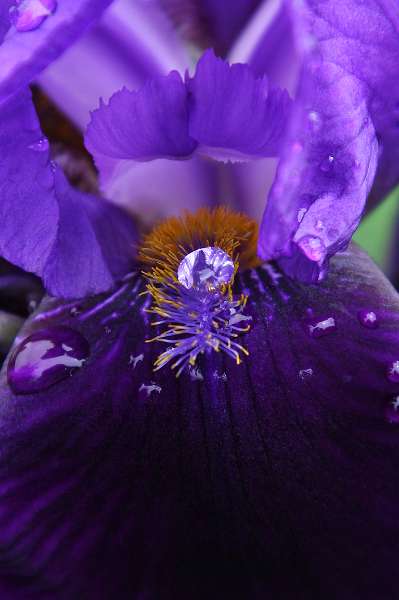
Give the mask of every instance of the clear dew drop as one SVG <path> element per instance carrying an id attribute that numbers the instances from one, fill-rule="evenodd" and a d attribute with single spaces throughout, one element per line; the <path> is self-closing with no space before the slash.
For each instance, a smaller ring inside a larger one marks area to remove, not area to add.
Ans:
<path id="1" fill-rule="evenodd" d="M 305 369 L 301 369 L 298 374 L 300 379 L 303 380 L 305 380 L 311 378 L 313 375 L 313 370 L 312 368 L 309 368 Z"/>
<path id="2" fill-rule="evenodd" d="M 68 327 L 59 326 L 40 330 L 27 337 L 14 349 L 8 364 L 7 373 L 8 383 L 15 394 L 28 394 L 42 391 L 71 375 L 82 367 L 90 352 L 89 343 L 79 332 Z"/>
<path id="3" fill-rule="evenodd" d="M 321 170 L 326 173 L 331 171 L 333 169 L 335 161 L 335 157 L 331 154 L 330 154 L 321 162 L 320 167 Z"/>
<path id="4" fill-rule="evenodd" d="M 399 396 L 394 396 L 388 403 L 385 410 L 385 416 L 389 423 L 395 424 L 399 424 Z"/>
<path id="5" fill-rule="evenodd" d="M 29 149 L 33 150 L 37 152 L 44 152 L 48 151 L 50 146 L 47 138 L 44 137 L 29 145 Z"/>
<path id="6" fill-rule="evenodd" d="M 336 323 L 334 318 L 330 316 L 325 319 L 318 321 L 308 325 L 308 330 L 311 337 L 316 338 L 322 337 L 327 335 L 337 330 Z"/>
<path id="7" fill-rule="evenodd" d="M 321 126 L 322 120 L 319 113 L 315 111 L 310 111 L 308 114 L 308 118 L 312 129 L 314 132 L 319 131 L 319 130 Z"/>
<path id="8" fill-rule="evenodd" d="M 298 223 L 301 223 L 307 211 L 307 209 L 305 208 L 301 208 L 298 210 L 297 217 Z"/>
<path id="9" fill-rule="evenodd" d="M 199 290 L 204 291 L 217 288 L 224 284 L 228 284 L 233 278 L 235 268 L 232 260 L 222 249 L 215 247 L 205 247 L 194 251 L 186 255 L 179 265 L 177 274 L 179 282 L 187 289 L 193 288 Z"/>
<path id="10" fill-rule="evenodd" d="M 365 309 L 358 311 L 357 317 L 361 325 L 367 328 L 371 329 L 375 329 L 377 328 L 379 324 L 377 315 L 374 311 Z"/>
<path id="11" fill-rule="evenodd" d="M 399 360 L 394 360 L 388 367 L 387 372 L 387 376 L 388 380 L 394 383 L 399 383 Z"/>
<path id="12" fill-rule="evenodd" d="M 319 262 L 324 260 L 326 253 L 326 249 L 323 241 L 318 237 L 310 235 L 303 236 L 298 242 L 299 247 L 308 259 L 314 262 Z"/>
<path id="13" fill-rule="evenodd" d="M 13 6 L 9 10 L 9 15 L 11 23 L 18 32 L 27 32 L 32 31 L 40 27 L 45 20 L 52 14 L 54 13 L 57 7 L 57 0 L 17 0 Z"/>

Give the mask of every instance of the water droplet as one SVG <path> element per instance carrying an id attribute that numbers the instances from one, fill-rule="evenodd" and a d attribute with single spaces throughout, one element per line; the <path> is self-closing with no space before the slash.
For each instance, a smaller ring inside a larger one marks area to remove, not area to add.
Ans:
<path id="1" fill-rule="evenodd" d="M 215 247 L 205 247 L 194 251 L 188 254 L 180 263 L 177 274 L 179 282 L 188 289 L 193 288 L 200 290 L 207 290 L 217 288 L 224 284 L 229 283 L 233 277 L 235 268 L 232 260 L 222 249 Z"/>
<path id="2" fill-rule="evenodd" d="M 387 406 L 385 410 L 385 414 L 386 418 L 390 423 L 394 424 L 398 424 L 399 422 L 399 396 L 396 396 L 392 399 L 391 399 Z"/>
<path id="3" fill-rule="evenodd" d="M 129 360 L 129 365 L 133 365 L 133 368 L 136 368 L 137 364 L 143 361 L 144 357 L 144 354 L 142 353 L 136 356 L 130 355 Z"/>
<path id="4" fill-rule="evenodd" d="M 315 338 L 319 338 L 336 331 L 336 321 L 332 316 L 327 318 L 319 321 L 309 325 L 308 327 L 310 335 Z"/>
<path id="5" fill-rule="evenodd" d="M 49 142 L 47 138 L 44 137 L 39 140 L 29 145 L 29 148 L 37 152 L 44 152 L 49 150 Z"/>
<path id="6" fill-rule="evenodd" d="M 300 208 L 298 211 L 297 215 L 297 219 L 299 223 L 302 221 L 307 211 L 307 209 L 305 208 Z"/>
<path id="7" fill-rule="evenodd" d="M 55 12 L 57 5 L 57 0 L 17 0 L 14 5 L 10 8 L 9 12 L 10 20 L 18 32 L 26 32 L 34 30 L 41 26 L 48 16 Z"/>
<path id="8" fill-rule="evenodd" d="M 326 254 L 326 250 L 325 246 L 323 242 L 320 238 L 310 235 L 306 235 L 297 242 L 299 247 L 308 259 L 315 262 L 319 262 L 323 261 Z"/>
<path id="9" fill-rule="evenodd" d="M 301 369 L 299 372 L 299 377 L 303 380 L 307 379 L 313 376 L 313 370 L 312 368 L 308 368 L 306 369 Z"/>
<path id="10" fill-rule="evenodd" d="M 146 392 L 147 397 L 151 397 L 152 392 L 156 392 L 159 394 L 162 390 L 161 386 L 158 385 L 153 382 L 149 383 L 151 384 L 146 384 L 142 383 L 139 389 L 139 392 L 143 391 Z"/>
<path id="11" fill-rule="evenodd" d="M 69 312 L 72 317 L 75 317 L 81 314 L 82 312 L 82 308 L 78 306 L 73 306 L 70 310 Z"/>
<path id="12" fill-rule="evenodd" d="M 320 165 L 320 169 L 324 172 L 328 172 L 332 170 L 333 166 L 334 166 L 335 158 L 332 154 L 330 154 L 322 161 Z"/>
<path id="13" fill-rule="evenodd" d="M 20 343 L 12 353 L 8 366 L 7 375 L 9 385 L 16 394 L 27 394 L 41 391 L 64 379 L 82 367 L 90 351 L 88 342 L 80 333 L 70 328 L 60 326 L 40 330 L 29 336 Z"/>
<path id="14" fill-rule="evenodd" d="M 318 231 L 324 231 L 325 227 L 325 226 L 322 220 L 318 219 L 315 224 L 315 229 Z"/>
<path id="15" fill-rule="evenodd" d="M 314 111 L 310 111 L 308 114 L 308 118 L 311 125 L 311 127 L 313 131 L 317 131 L 320 129 L 321 123 L 321 118 L 318 112 Z"/>
<path id="16" fill-rule="evenodd" d="M 390 365 L 387 370 L 387 376 L 390 381 L 395 383 L 399 383 L 399 360 L 394 360 Z"/>
<path id="17" fill-rule="evenodd" d="M 192 381 L 202 381 L 205 379 L 204 378 L 199 368 L 200 367 L 196 367 L 189 365 L 189 369 L 188 369 L 190 377 Z"/>
<path id="18" fill-rule="evenodd" d="M 365 309 L 358 311 L 358 314 L 357 314 L 360 324 L 367 328 L 372 329 L 373 329 L 377 328 L 379 324 L 377 316 L 375 312 L 370 310 L 363 310 Z"/>

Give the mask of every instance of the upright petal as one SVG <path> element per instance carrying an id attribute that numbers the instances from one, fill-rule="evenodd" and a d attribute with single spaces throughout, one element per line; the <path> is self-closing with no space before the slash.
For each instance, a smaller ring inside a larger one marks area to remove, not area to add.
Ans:
<path id="1" fill-rule="evenodd" d="M 256 79 L 248 66 L 244 64 L 236 64 L 230 65 L 221 59 L 216 57 L 212 51 L 207 51 L 199 61 L 194 77 L 187 83 L 191 96 L 189 134 L 199 142 L 199 152 L 221 160 L 234 159 L 238 160 L 277 155 L 284 139 L 285 129 L 290 107 L 290 100 L 288 94 L 279 88 L 269 89 L 267 78 Z"/>
<path id="2" fill-rule="evenodd" d="M 89 24 L 100 16 L 102 11 L 110 4 L 111 0 L 59 0 L 52 3 L 52 11 L 47 18 L 36 24 L 32 23 L 32 30 L 19 30 L 16 26 L 12 25 L 8 15 L 0 13 L 0 28 L 5 29 L 4 19 L 8 19 L 8 32 L 3 39 L 0 49 L 0 103 L 8 96 L 14 93 L 27 84 L 36 76 L 87 28 Z M 29 10 L 29 2 L 23 2 L 18 10 L 23 11 Z"/>
<path id="3" fill-rule="evenodd" d="M 333 254 L 346 246 L 359 222 L 376 173 L 379 154 L 383 147 L 383 152 L 378 173 L 385 173 L 383 189 L 392 184 L 399 173 L 394 160 L 399 132 L 394 126 L 394 100 L 399 82 L 395 68 L 399 59 L 398 4 L 390 1 L 379 3 L 368 0 L 360 4 L 349 0 L 338 5 L 332 1 L 291 3 L 291 8 L 304 63 L 297 95 L 297 107 L 292 121 L 291 142 L 281 162 L 267 205 L 263 221 L 259 249 L 263 258 L 280 258 L 287 272 L 304 281 L 314 281 L 322 277 Z"/>
<path id="4" fill-rule="evenodd" d="M 86 195 L 71 188 L 58 168 L 50 162 L 48 141 L 42 135 L 30 97 L 27 92 L 19 96 L 10 98 L 4 106 L 0 123 L 0 214 L 2 225 L 0 236 L 0 254 L 9 261 L 43 278 L 48 291 L 52 294 L 67 297 L 76 297 L 105 290 L 111 287 L 117 279 L 126 273 L 134 255 L 135 230 L 130 219 L 117 208 L 100 199 Z"/>
<path id="5" fill-rule="evenodd" d="M 357 250 L 334 259 L 329 279 L 319 286 L 295 285 L 270 263 L 237 276 L 237 290 L 249 290 L 248 310 L 253 317 L 253 327 L 244 340 L 251 354 L 241 366 L 217 352 L 204 358 L 199 368 L 176 379 L 166 368 L 153 374 L 152 363 L 160 348 L 144 342 L 154 329 L 148 321 L 142 279 L 136 273 L 115 292 L 74 306 L 48 301 L 19 336 L 20 349 L 35 341 L 48 342 L 10 362 L 10 382 L 22 393 L 14 394 L 2 370 L 0 410 L 0 590 L 4 598 L 54 600 L 74 598 L 101 599 L 195 600 L 204 598 L 308 600 L 312 598 L 390 600 L 395 599 L 399 535 L 397 471 L 399 467 L 398 410 L 393 403 L 398 393 L 398 380 L 389 375 L 393 363 L 399 363 L 399 299 L 394 290 L 366 256 Z M 30 383 L 28 366 L 39 375 Z"/>
<path id="6" fill-rule="evenodd" d="M 141 89 L 132 92 L 124 89 L 114 94 L 107 106 L 100 102 L 100 108 L 92 113 L 92 120 L 87 130 L 86 143 L 88 148 L 93 154 L 101 171 L 101 156 L 119 159 L 129 159 L 143 161 L 159 158 L 182 158 L 192 155 L 197 143 L 190 138 L 188 130 L 188 112 L 186 88 L 179 74 L 174 70 L 167 76 L 149 80 Z"/>

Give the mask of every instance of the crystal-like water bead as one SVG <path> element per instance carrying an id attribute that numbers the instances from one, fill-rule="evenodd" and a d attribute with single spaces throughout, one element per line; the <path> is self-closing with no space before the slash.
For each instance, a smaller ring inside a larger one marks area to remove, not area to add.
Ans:
<path id="1" fill-rule="evenodd" d="M 179 265 L 177 274 L 179 282 L 187 289 L 193 288 L 203 291 L 220 288 L 224 284 L 228 284 L 233 278 L 235 268 L 233 260 L 221 249 L 217 247 L 205 247 L 196 250 L 186 255 Z"/>

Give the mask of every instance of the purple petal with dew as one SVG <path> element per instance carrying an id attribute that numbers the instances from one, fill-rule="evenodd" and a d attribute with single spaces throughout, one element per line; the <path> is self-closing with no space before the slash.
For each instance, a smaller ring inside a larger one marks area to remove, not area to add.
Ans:
<path id="1" fill-rule="evenodd" d="M 85 128 L 90 118 L 90 113 L 98 104 L 99 96 L 107 102 L 115 91 L 125 86 L 132 90 L 143 84 L 146 79 L 166 74 L 174 69 L 183 73 L 190 65 L 191 60 L 177 33 L 157 2 L 131 2 L 131 0 L 115 0 L 97 24 L 72 45 L 63 55 L 43 72 L 39 79 L 39 83 L 62 110 L 81 128 Z M 95 72 L 95 77 L 88 77 L 87 73 Z M 74 85 L 69 85 L 72 78 Z"/>
<path id="2" fill-rule="evenodd" d="M 0 253 L 4 258 L 22 268 L 43 278 L 47 289 L 51 294 L 69 297 L 76 297 L 109 289 L 117 279 L 126 273 L 134 255 L 135 230 L 132 221 L 117 208 L 101 200 L 81 193 L 69 186 L 60 170 L 50 162 L 48 141 L 41 132 L 29 93 L 25 93 L 9 100 L 3 108 L 0 129 L 1 158 L 0 163 L 0 215 L 2 223 L 0 238 Z"/>
<path id="3" fill-rule="evenodd" d="M 221 160 L 243 160 L 277 155 L 284 139 L 286 126 L 291 106 L 291 102 L 286 91 L 276 88 L 269 89 L 267 78 L 255 79 L 248 65 L 240 64 L 230 65 L 214 55 L 213 51 L 207 51 L 199 61 L 194 77 L 187 81 L 190 97 L 190 111 L 189 133 L 199 144 L 199 152 Z"/>
<path id="4" fill-rule="evenodd" d="M 0 47 L 0 62 L 1 66 L 0 81 L 0 102 L 26 85 L 35 77 L 69 45 L 96 19 L 100 16 L 102 11 L 109 5 L 111 0 L 58 0 L 58 2 L 53 2 L 55 9 L 46 19 L 37 24 L 36 28 L 30 31 L 18 31 L 16 27 L 10 23 L 9 29 Z M 22 11 L 29 2 L 25 2 L 18 8 Z"/>
<path id="5" fill-rule="evenodd" d="M 266 207 L 261 231 L 259 251 L 262 258 L 279 258 L 286 271 L 295 277 L 307 281 L 316 281 L 326 273 L 329 257 L 347 245 L 360 220 L 375 175 L 386 170 L 388 164 L 382 156 L 377 169 L 381 145 L 389 152 L 386 143 L 399 132 L 390 127 L 388 138 L 381 126 L 381 121 L 393 123 L 394 112 L 388 99 L 396 96 L 386 92 L 387 86 L 396 86 L 393 70 L 397 62 L 399 46 L 396 24 L 399 17 L 397 3 L 388 2 L 378 5 L 370 0 L 360 5 L 349 0 L 337 8 L 337 4 L 329 1 L 323 3 L 305 2 L 291 6 L 298 30 L 298 44 L 302 48 L 304 64 L 297 95 L 297 106 L 291 125 L 291 145 L 287 147 Z M 388 112 L 383 115 L 376 107 L 381 105 L 382 95 Z"/>
<path id="6" fill-rule="evenodd" d="M 156 598 L 160 600 L 228 597 L 233 599 L 279 597 L 285 600 L 375 598 L 394 599 L 398 549 L 398 486 L 399 450 L 396 399 L 399 389 L 391 371 L 399 365 L 399 296 L 366 255 L 355 249 L 333 258 L 329 278 L 317 287 L 295 284 L 271 263 L 238 275 L 236 291 L 247 289 L 253 326 L 242 340 L 251 353 L 241 366 L 219 352 L 207 356 L 177 381 L 168 369 L 152 372 L 152 362 L 162 348 L 144 342 L 155 333 L 144 307 L 149 306 L 140 274 L 133 274 L 117 291 L 84 302 L 61 304 L 49 299 L 24 328 L 12 359 L 10 381 L 29 385 L 29 367 L 44 390 L 15 396 L 8 385 L 4 368 L 0 406 L 0 545 L 2 553 L 0 588 L 5 598 Z M 358 320 L 359 311 L 374 312 L 379 327 L 367 327 Z M 27 337 L 33 334 L 30 356 L 26 353 Z"/>
<path id="7" fill-rule="evenodd" d="M 330 256 L 346 247 L 361 218 L 376 171 L 379 151 L 375 128 L 369 113 L 369 90 L 361 76 L 361 72 L 339 61 L 342 32 L 339 23 L 328 24 L 328 37 L 323 28 L 325 21 L 317 16 L 317 11 L 302 9 L 302 4 L 292 8 L 299 21 L 298 30 L 304 53 L 304 64 L 297 95 L 297 102 L 291 125 L 291 142 L 286 147 L 267 203 L 260 234 L 259 253 L 262 258 L 278 258 L 286 271 L 293 276 L 304 281 L 316 281 L 325 275 Z M 350 29 L 352 37 L 349 41 L 357 48 L 361 46 L 358 29 Z M 362 7 L 352 7 L 355 14 L 363 21 Z M 321 10 L 333 11 L 331 2 L 325 2 Z M 350 6 L 352 2 L 341 2 L 343 8 Z M 350 36 L 346 29 L 343 34 Z"/>
<path id="8" fill-rule="evenodd" d="M 195 151 L 196 143 L 188 134 L 188 113 L 186 88 L 179 74 L 174 70 L 169 75 L 150 80 L 138 91 L 131 92 L 125 88 L 115 93 L 107 105 L 101 102 L 99 108 L 92 113 L 92 118 L 87 130 L 85 141 L 87 147 L 97 161 L 98 156 L 101 168 L 101 156 L 117 159 L 128 159 L 142 161 L 152 160 L 158 158 L 187 158 Z"/>

